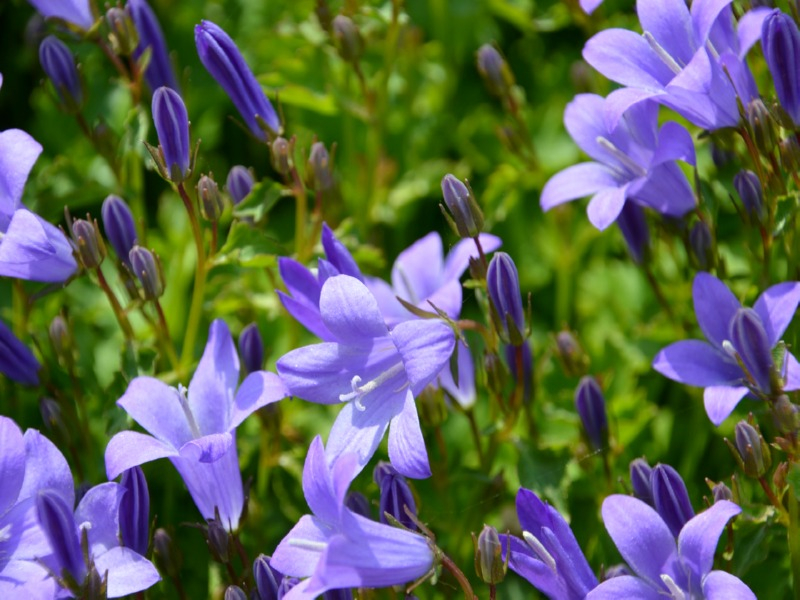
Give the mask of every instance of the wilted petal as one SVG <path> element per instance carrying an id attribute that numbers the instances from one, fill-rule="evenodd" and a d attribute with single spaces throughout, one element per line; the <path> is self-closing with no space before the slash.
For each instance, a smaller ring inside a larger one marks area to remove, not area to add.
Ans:
<path id="1" fill-rule="evenodd" d="M 257 371 L 248 375 L 236 393 L 234 404 L 230 418 L 229 429 L 232 430 L 239 426 L 243 420 L 257 409 L 280 400 L 290 395 L 283 381 L 274 373 L 263 371 Z"/>
<path id="2" fill-rule="evenodd" d="M 700 584 L 703 577 L 710 572 L 713 566 L 715 552 L 719 538 L 729 520 L 741 512 L 741 508 L 732 502 L 723 500 L 714 503 L 711 507 L 688 521 L 682 529 L 678 538 L 678 550 L 681 560 L 690 571 L 693 576 L 692 584 Z"/>
<path id="3" fill-rule="evenodd" d="M 151 377 L 138 377 L 131 381 L 125 393 L 116 403 L 124 409 L 133 420 L 159 440 L 170 445 L 176 450 L 193 437 L 185 414 L 181 406 L 181 401 L 178 390 L 168 386 L 159 380 Z"/>
<path id="4" fill-rule="evenodd" d="M 413 320 L 398 324 L 392 331 L 391 335 L 402 358 L 413 395 L 418 395 L 426 385 L 432 381 L 448 361 L 453 351 L 455 339 L 452 329 L 442 321 L 434 320 Z"/>
<path id="5" fill-rule="evenodd" d="M 164 457 L 180 456 L 178 450 L 172 446 L 149 435 L 131 431 L 124 431 L 115 435 L 108 443 L 105 453 L 105 462 L 108 479 L 114 479 L 127 469 Z"/>
<path id="6" fill-rule="evenodd" d="M 735 314 L 741 307 L 740 303 L 724 283 L 709 273 L 701 272 L 696 275 L 693 284 L 692 292 L 696 317 L 699 325 L 707 339 L 721 349 L 723 341 L 728 339 L 730 324 Z"/>
<path id="7" fill-rule="evenodd" d="M 407 477 L 418 479 L 430 477 L 431 473 L 425 444 L 413 395 L 409 389 L 406 394 L 402 411 L 392 419 L 390 428 L 388 449 L 391 462 L 398 472 Z"/>
<path id="8" fill-rule="evenodd" d="M 768 338 L 770 347 L 776 345 L 795 315 L 800 298 L 800 282 L 785 282 L 770 287 L 761 294 L 753 307 L 760 317 Z"/>
<path id="9" fill-rule="evenodd" d="M 715 386 L 708 386 L 704 391 L 704 404 L 708 417 L 715 426 L 719 426 L 731 413 L 736 407 L 743 397 L 747 395 L 749 390 L 745 387 Z"/>
<path id="10" fill-rule="evenodd" d="M 162 579 L 153 564 L 144 557 L 125 547 L 116 546 L 107 552 L 95 557 L 95 564 L 98 572 L 102 574 L 108 571 L 108 585 L 107 590 L 109 598 L 115 598 L 129 595 L 148 588 Z"/>
<path id="11" fill-rule="evenodd" d="M 616 189 L 619 183 L 610 169 L 604 165 L 593 162 L 570 166 L 551 177 L 545 185 L 541 193 L 540 202 L 541 207 L 545 211 L 563 203 L 579 198 L 590 196 L 607 189 Z"/>
<path id="12" fill-rule="evenodd" d="M 710 572 L 703 581 L 702 593 L 706 600 L 728 600 L 732 599 L 741 600 L 756 600 L 756 596 L 748 586 L 732 574 L 722 571 L 716 570 Z"/>
<path id="13" fill-rule="evenodd" d="M 685 384 L 702 387 L 720 385 L 733 385 L 743 380 L 743 374 L 740 368 L 732 359 L 727 360 L 720 350 L 705 342 L 698 340 L 683 340 L 672 344 L 660 351 L 653 360 L 653 368 L 666 377 Z"/>

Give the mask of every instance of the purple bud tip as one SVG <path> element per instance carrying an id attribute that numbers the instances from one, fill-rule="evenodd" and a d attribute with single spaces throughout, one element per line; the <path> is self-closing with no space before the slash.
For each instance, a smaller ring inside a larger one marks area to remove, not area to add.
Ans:
<path id="1" fill-rule="evenodd" d="M 763 21 L 761 36 L 763 53 L 774 82 L 776 92 L 781 105 L 796 125 L 800 123 L 800 76 L 796 67 L 800 62 L 800 33 L 796 24 L 790 16 L 775 8 Z"/>
<path id="2" fill-rule="evenodd" d="M 150 525 L 149 510 L 150 503 L 148 486 L 142 469 L 137 466 L 123 472 L 120 484 L 126 491 L 121 500 L 119 510 L 120 533 L 123 545 L 143 556 L 147 554 L 149 539 L 149 529 Z"/>
<path id="3" fill-rule="evenodd" d="M 117 195 L 110 195 L 104 200 L 101 211 L 101 216 L 106 236 L 111 244 L 120 260 L 130 267 L 129 255 L 130 251 L 136 243 L 138 237 L 133 214 L 124 200 Z"/>
<path id="4" fill-rule="evenodd" d="M 4 323 L 0 320 L 0 372 L 15 381 L 24 384 L 34 386 L 39 384 L 38 372 L 42 366 L 26 345 L 22 343 Z"/>
<path id="5" fill-rule="evenodd" d="M 496 48 L 489 44 L 485 44 L 479 48 L 477 55 L 477 68 L 485 80 L 487 85 L 492 93 L 502 96 L 508 93 L 510 86 L 512 85 L 511 74 L 505 61 Z"/>
<path id="6" fill-rule="evenodd" d="M 184 102 L 178 93 L 167 87 L 160 87 L 154 93 L 152 103 L 152 112 L 160 146 L 162 150 L 167 174 L 174 183 L 181 183 L 189 172 L 190 158 L 189 124 L 187 111 Z"/>
<path id="7" fill-rule="evenodd" d="M 128 0 L 127 7 L 137 31 L 139 41 L 133 55 L 137 61 L 146 50 L 150 48 L 150 58 L 144 74 L 145 80 L 152 91 L 164 86 L 180 92 L 170 59 L 168 50 L 161 27 L 154 12 L 145 0 Z"/>
<path id="8" fill-rule="evenodd" d="M 504 341 L 518 345 L 522 343 L 524 338 L 525 324 L 517 269 L 512 258 L 505 252 L 496 252 L 493 257 L 487 271 L 487 288 L 490 299 L 499 319 L 498 330 Z"/>
<path id="9" fill-rule="evenodd" d="M 253 176 L 249 170 L 243 166 L 238 165 L 231 168 L 227 178 L 226 185 L 227 190 L 234 204 L 238 204 L 244 200 L 250 193 L 255 183 Z"/>
<path id="10" fill-rule="evenodd" d="M 260 332 L 256 323 L 251 323 L 242 330 L 239 339 L 239 353 L 247 374 L 257 371 L 262 370 L 264 359 L 264 344 Z"/>
<path id="11" fill-rule="evenodd" d="M 327 191 L 334 187 L 334 180 L 330 156 L 323 142 L 315 142 L 312 146 L 308 161 L 307 170 L 308 181 L 311 188 L 318 191 Z"/>
<path id="12" fill-rule="evenodd" d="M 760 219 L 762 213 L 763 203 L 763 194 L 762 187 L 757 175 L 753 172 L 748 170 L 742 170 L 734 176 L 733 184 L 742 202 L 745 212 L 753 218 Z"/>
<path id="13" fill-rule="evenodd" d="M 163 294 L 165 285 L 164 278 L 160 262 L 154 254 L 145 248 L 136 245 L 130 250 L 129 257 L 132 271 L 141 283 L 145 298 L 149 300 L 153 300 L 158 298 Z"/>
<path id="14" fill-rule="evenodd" d="M 651 480 L 652 492 L 654 500 L 655 508 L 676 539 L 683 527 L 695 514 L 691 505 L 685 483 L 675 469 L 668 465 L 660 464 L 652 469 Z"/>
<path id="15" fill-rule="evenodd" d="M 735 444 L 742 461 L 740 464 L 743 468 L 746 475 L 756 478 L 763 476 L 768 470 L 771 463 L 771 458 L 768 445 L 766 444 L 758 430 L 746 421 L 740 421 L 735 428 Z"/>
<path id="16" fill-rule="evenodd" d="M 700 269 L 705 270 L 709 269 L 713 263 L 713 241 L 712 234 L 707 224 L 702 221 L 696 221 L 693 225 L 689 233 L 689 245 Z"/>
<path id="17" fill-rule="evenodd" d="M 277 600 L 281 597 L 278 594 L 279 585 L 284 575 L 271 567 L 269 563 L 270 557 L 261 553 L 255 560 L 253 564 L 253 573 L 259 600 Z"/>
<path id="18" fill-rule="evenodd" d="M 48 540 L 52 551 L 57 573 L 66 570 L 78 583 L 82 583 L 86 576 L 87 572 L 82 553 L 79 532 L 71 509 L 62 497 L 50 490 L 44 490 L 39 492 L 36 498 L 36 507 L 39 524 Z"/>
<path id="19" fill-rule="evenodd" d="M 444 214 L 457 234 L 462 238 L 478 236 L 483 227 L 483 215 L 476 201 L 468 187 L 452 174 L 448 174 L 443 177 L 441 184 L 443 198 L 449 212 Z"/>
<path id="20" fill-rule="evenodd" d="M 380 488 L 379 521 L 389 525 L 387 514 L 409 529 L 416 530 L 416 525 L 406 512 L 406 506 L 413 515 L 417 514 L 416 504 L 411 490 L 406 479 L 396 471 L 392 465 L 381 461 L 376 467 L 373 474 L 373 478 Z"/>
<path id="21" fill-rule="evenodd" d="M 768 395 L 771 393 L 771 375 L 773 368 L 773 363 L 771 349 L 767 335 L 760 317 L 755 310 L 748 308 L 742 308 L 737 311 L 731 323 L 729 335 L 731 343 L 746 372 L 746 377 L 750 385 L 755 387 L 758 391 Z"/>
<path id="22" fill-rule="evenodd" d="M 224 600 L 248 600 L 247 596 L 243 590 L 239 586 L 231 585 L 226 588 L 224 595 Z"/>
<path id="23" fill-rule="evenodd" d="M 372 512 L 370 504 L 367 498 L 362 493 L 355 491 L 350 491 L 345 498 L 345 506 L 353 512 L 368 519 L 372 519 Z"/>
<path id="24" fill-rule="evenodd" d="M 585 376 L 580 381 L 575 394 L 575 404 L 588 439 L 593 450 L 600 450 L 606 445 L 608 434 L 608 426 L 606 414 L 605 402 L 601 388 L 593 377 Z"/>
<path id="25" fill-rule="evenodd" d="M 206 69 L 223 89 L 234 104 L 252 133 L 262 141 L 266 141 L 268 137 L 258 120 L 260 120 L 275 133 L 281 132 L 281 124 L 277 114 L 261 88 L 238 48 L 228 34 L 217 25 L 209 21 L 202 21 L 195 29 L 195 42 L 200 59 Z"/>
<path id="26" fill-rule="evenodd" d="M 616 222 L 622 233 L 632 260 L 637 264 L 642 264 L 645 258 L 650 242 L 649 229 L 643 208 L 632 202 L 626 202 L 624 205 Z"/>
<path id="27" fill-rule="evenodd" d="M 651 477 L 652 469 L 644 458 L 634 459 L 630 464 L 630 477 L 633 490 L 635 497 L 654 507 L 654 502 L 652 494 Z"/>
<path id="28" fill-rule="evenodd" d="M 51 35 L 43 39 L 39 49 L 39 57 L 41 66 L 52 83 L 62 103 L 69 109 L 77 109 L 82 103 L 82 91 L 79 77 L 74 58 L 68 47 L 55 36 Z"/>

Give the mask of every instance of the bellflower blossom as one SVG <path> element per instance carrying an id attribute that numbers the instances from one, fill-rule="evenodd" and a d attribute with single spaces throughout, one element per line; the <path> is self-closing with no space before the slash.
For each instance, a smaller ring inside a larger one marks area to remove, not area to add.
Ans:
<path id="1" fill-rule="evenodd" d="M 72 247 L 63 232 L 24 207 L 21 200 L 25 184 L 31 169 L 42 151 L 42 146 L 28 134 L 18 129 L 11 129 L 0 132 L 0 275 L 41 282 L 61 282 L 69 278 L 77 268 Z"/>
<path id="2" fill-rule="evenodd" d="M 637 598 L 643 600 L 659 600 L 665 598 L 691 598 L 695 599 L 734 598 L 738 600 L 755 600 L 756 596 L 741 580 L 726 572 L 712 569 L 717 542 L 728 521 L 742 511 L 736 504 L 725 500 L 717 502 L 704 512 L 694 517 L 683 526 L 676 541 L 669 529 L 655 510 L 638 499 L 623 495 L 612 495 L 603 501 L 602 514 L 605 526 L 621 554 L 636 575 L 622 575 L 605 580 L 586 596 L 587 600 L 616 600 L 620 598 Z"/>
<path id="3" fill-rule="evenodd" d="M 331 463 L 345 453 L 357 453 L 359 467 L 363 468 L 373 455 L 390 424 L 389 455 L 393 466 L 404 476 L 423 479 L 431 474 L 414 399 L 439 373 L 448 362 L 454 346 L 454 335 L 449 326 L 438 320 L 416 319 L 401 323 L 389 332 L 375 298 L 361 281 L 348 275 L 338 275 L 328 279 L 322 287 L 319 303 L 321 321 L 333 340 L 293 350 L 277 361 L 278 372 L 292 395 L 321 404 L 345 403 L 330 432 L 326 452 Z"/>
<path id="4" fill-rule="evenodd" d="M 717 426 L 728 417 L 743 397 L 749 394 L 760 397 L 771 396 L 779 391 L 775 386 L 781 382 L 783 391 L 800 390 L 800 365 L 791 353 L 786 352 L 784 365 L 774 365 L 772 352 L 791 321 L 800 301 L 800 282 L 785 282 L 771 287 L 761 294 L 752 309 L 744 308 L 723 282 L 708 273 L 698 273 L 693 282 L 693 300 L 698 323 L 708 341 L 686 340 L 674 343 L 660 351 L 653 361 L 653 368 L 670 379 L 694 386 L 705 387 L 704 396 L 705 409 L 711 421 Z M 776 383 L 776 372 L 783 381 Z"/>
<path id="5" fill-rule="evenodd" d="M 647 99 L 652 99 L 671 108 L 695 124 L 709 130 L 736 126 L 739 120 L 737 96 L 745 106 L 759 94 L 744 60 L 746 53 L 759 38 L 762 22 L 768 11 L 764 9 L 752 10 L 739 20 L 738 29 L 734 30 L 730 0 L 695 0 L 689 9 L 684 0 L 638 0 L 636 8 L 644 33 L 640 35 L 624 29 L 611 29 L 598 33 L 588 41 L 583 50 L 584 59 L 604 76 L 626 87 L 611 94 L 606 109 L 609 125 L 613 127 L 621 115 L 630 107 Z"/>
<path id="6" fill-rule="evenodd" d="M 545 211 L 565 202 L 585 196 L 592 196 L 587 212 L 590 222 L 600 230 L 605 229 L 619 217 L 623 208 L 629 200 L 668 216 L 680 217 L 693 208 L 695 203 L 691 186 L 675 161 L 680 160 L 695 165 L 695 154 L 692 138 L 686 129 L 674 122 L 668 122 L 657 129 L 658 106 L 651 102 L 644 102 L 630 108 L 614 127 L 608 127 L 604 114 L 609 100 L 593 94 L 578 94 L 565 110 L 564 121 L 567 130 L 581 149 L 595 161 L 571 166 L 553 176 L 545 185 L 541 195 L 540 204 Z"/>
<path id="7" fill-rule="evenodd" d="M 152 435 L 128 431 L 116 434 L 107 445 L 105 456 L 106 468 L 109 479 L 113 479 L 126 469 L 168 456 L 180 474 L 203 517 L 208 520 L 214 518 L 216 508 L 225 527 L 232 531 L 237 528 L 244 502 L 244 498 L 235 440 L 236 429 L 246 417 L 259 408 L 287 396 L 286 388 L 275 374 L 262 371 L 251 373 L 236 391 L 239 375 L 239 360 L 227 325 L 219 319 L 212 323 L 206 348 L 188 388 L 173 388 L 153 377 L 136 377 L 117 404 Z"/>
<path id="8" fill-rule="evenodd" d="M 89 0 L 29 0 L 30 4 L 45 18 L 52 17 L 61 19 L 87 30 L 94 24 L 94 20 L 90 6 Z"/>
<path id="9" fill-rule="evenodd" d="M 326 451 L 318 435 L 310 446 L 303 472 L 303 491 L 313 515 L 304 515 L 280 543 L 270 561 L 272 567 L 289 577 L 309 577 L 296 585 L 284 596 L 284 600 L 313 600 L 327 590 L 360 587 L 377 588 L 407 583 L 425 575 L 433 568 L 434 554 L 429 541 L 421 535 L 373 521 L 356 514 L 345 507 L 344 498 L 351 482 L 361 468 L 360 458 L 352 454 L 343 454 L 332 466 L 326 459 Z"/>
<path id="10" fill-rule="evenodd" d="M 568 524 L 556 509 L 544 502 L 532 491 L 520 487 L 516 500 L 517 515 L 523 532 L 523 539 L 508 535 L 499 535 L 505 559 L 510 544 L 509 567 L 528 581 L 551 600 L 582 600 L 598 583 Z"/>

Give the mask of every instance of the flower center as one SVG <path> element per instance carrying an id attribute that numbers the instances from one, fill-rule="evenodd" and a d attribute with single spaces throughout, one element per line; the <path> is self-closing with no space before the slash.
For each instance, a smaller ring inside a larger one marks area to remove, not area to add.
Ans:
<path id="1" fill-rule="evenodd" d="M 660 577 L 665 586 L 667 587 L 670 593 L 670 597 L 674 600 L 686 600 L 687 597 L 684 591 L 680 589 L 673 579 L 667 574 L 661 574 Z"/>
<path id="2" fill-rule="evenodd" d="M 341 402 L 345 402 L 354 401 L 356 408 L 360 411 L 365 411 L 366 408 L 362 402 L 362 398 L 379 387 L 379 386 L 399 373 L 404 369 L 404 364 L 401 362 L 395 364 L 372 380 L 360 386 L 362 379 L 358 374 L 351 379 L 351 393 L 340 394 L 339 398 Z"/>
<path id="3" fill-rule="evenodd" d="M 186 418 L 192 435 L 194 439 L 202 437 L 198 426 L 189 406 L 187 394 L 188 391 L 186 387 L 181 384 L 180 383 L 175 391 L 182 409 Z"/>
<path id="4" fill-rule="evenodd" d="M 599 135 L 595 140 L 598 145 L 611 154 L 615 159 L 619 161 L 624 168 L 628 170 L 629 174 L 635 177 L 645 177 L 647 174 L 647 170 L 637 163 L 629 156 L 621 150 L 612 142 L 606 138 Z"/>
<path id="5" fill-rule="evenodd" d="M 557 570 L 555 558 L 551 555 L 540 541 L 534 535 L 527 531 L 523 531 L 522 535 L 524 540 L 535 554 L 539 557 L 541 561 L 549 567 L 553 573 L 557 573 Z"/>
<path id="6" fill-rule="evenodd" d="M 650 32 L 645 31 L 643 36 L 651 48 L 659 58 L 671 71 L 677 75 L 682 72 L 682 67 L 677 62 L 655 39 Z"/>

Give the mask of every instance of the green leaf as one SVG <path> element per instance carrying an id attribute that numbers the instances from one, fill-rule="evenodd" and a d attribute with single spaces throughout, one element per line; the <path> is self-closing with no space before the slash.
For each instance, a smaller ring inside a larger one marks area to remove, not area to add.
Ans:
<path id="1" fill-rule="evenodd" d="M 251 219 L 258 222 L 262 220 L 282 197 L 292 195 L 289 191 L 281 185 L 272 181 L 263 181 L 256 184 L 246 198 L 240 203 L 234 206 L 234 210 L 233 215 L 241 219 Z"/>
<path id="2" fill-rule="evenodd" d="M 215 265 L 232 264 L 238 264 L 245 267 L 263 267 L 275 265 L 276 255 L 282 253 L 279 243 L 248 223 L 238 222 L 232 226 L 225 244 L 220 250 L 219 254 L 215 259 Z"/>

